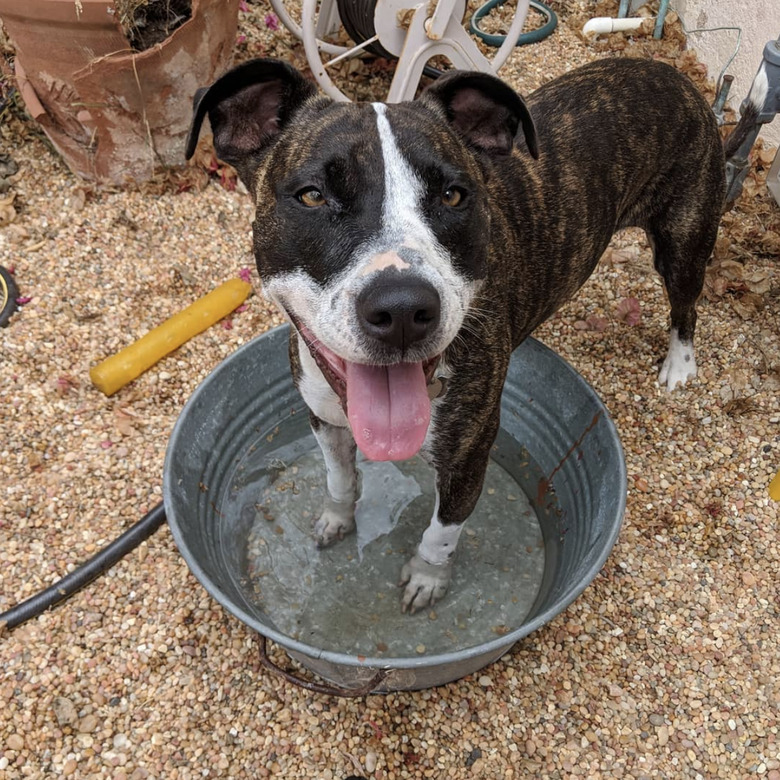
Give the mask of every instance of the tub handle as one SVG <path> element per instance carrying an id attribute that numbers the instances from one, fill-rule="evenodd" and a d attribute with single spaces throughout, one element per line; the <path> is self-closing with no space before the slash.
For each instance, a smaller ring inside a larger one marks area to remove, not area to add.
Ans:
<path id="1" fill-rule="evenodd" d="M 259 657 L 261 664 L 267 669 L 287 681 L 307 690 L 322 694 L 350 698 L 358 698 L 370 694 L 387 676 L 387 670 L 380 670 L 364 685 L 359 688 L 344 688 L 334 685 L 318 683 L 300 678 L 293 673 L 283 669 L 270 659 L 267 653 L 267 640 L 265 636 L 258 633 Z"/>

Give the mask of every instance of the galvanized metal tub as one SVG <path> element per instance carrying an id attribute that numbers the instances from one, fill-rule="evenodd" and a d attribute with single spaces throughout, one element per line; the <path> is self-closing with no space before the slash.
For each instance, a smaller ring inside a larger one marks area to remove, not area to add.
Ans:
<path id="1" fill-rule="evenodd" d="M 278 555 L 301 554 L 322 582 L 320 569 L 345 588 L 327 607 L 325 623 L 336 631 L 320 642 L 321 614 L 302 637 L 273 605 L 254 596 L 255 592 L 285 593 L 291 582 L 257 581 L 247 550 L 254 544 L 260 511 L 268 512 L 260 496 L 250 512 L 246 498 L 255 478 L 267 496 L 278 476 L 278 453 L 302 453 L 308 429 L 307 409 L 291 382 L 287 357 L 288 328 L 284 326 L 260 336 L 231 355 L 197 388 L 180 415 L 170 439 L 164 467 L 164 504 L 175 541 L 192 571 L 212 596 L 239 619 L 279 645 L 311 671 L 349 691 L 422 689 L 458 679 L 495 661 L 520 640 L 559 614 L 588 586 L 603 565 L 617 537 L 625 508 L 626 470 L 618 435 L 601 400 L 581 376 L 556 354 L 532 338 L 514 352 L 502 399 L 502 427 L 493 449 L 491 469 L 504 480 L 507 475 L 527 497 L 537 520 L 543 563 L 534 577 L 532 598 L 521 619 L 485 630 L 485 620 L 506 620 L 506 604 L 534 549 L 521 540 L 513 552 L 511 540 L 500 539 L 491 547 L 490 531 L 476 544 L 478 560 L 470 560 L 469 545 L 461 543 L 455 567 L 457 578 L 436 612 L 451 609 L 456 623 L 464 613 L 472 613 L 481 636 L 469 636 L 465 621 L 459 630 L 440 627 L 453 641 L 437 637 L 436 613 L 403 617 L 389 629 L 394 638 L 408 629 L 411 646 L 423 630 L 430 644 L 399 654 L 382 642 L 374 654 L 364 647 L 362 630 L 350 608 L 350 601 L 363 601 L 386 584 L 387 572 L 366 571 L 345 546 L 321 563 L 311 541 L 300 536 L 298 519 L 288 517 L 297 504 L 286 503 L 287 527 L 268 516 L 281 540 Z M 385 557 L 398 549 L 377 550 L 382 540 L 367 548 L 386 570 Z M 421 525 L 395 545 L 403 553 L 425 526 Z M 468 525 L 480 529 L 483 502 L 488 486 Z M 397 602 L 389 613 L 385 604 L 378 631 L 399 612 Z M 250 467 L 260 462 L 270 465 L 271 476 Z M 504 520 L 500 533 L 514 534 L 514 526 Z M 472 584 L 478 592 L 472 609 L 468 605 Z M 339 628 L 340 613 L 353 632 Z M 273 534 L 259 545 L 276 544 Z M 500 571 L 490 568 L 500 558 Z"/>

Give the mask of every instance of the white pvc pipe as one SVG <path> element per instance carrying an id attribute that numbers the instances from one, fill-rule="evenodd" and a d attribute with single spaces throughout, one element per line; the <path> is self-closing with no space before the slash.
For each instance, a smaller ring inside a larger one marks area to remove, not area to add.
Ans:
<path id="1" fill-rule="evenodd" d="M 589 20 L 584 26 L 582 31 L 583 35 L 590 36 L 595 36 L 608 33 L 638 29 L 644 20 L 644 17 L 608 18 L 610 17 L 598 17 Z"/>

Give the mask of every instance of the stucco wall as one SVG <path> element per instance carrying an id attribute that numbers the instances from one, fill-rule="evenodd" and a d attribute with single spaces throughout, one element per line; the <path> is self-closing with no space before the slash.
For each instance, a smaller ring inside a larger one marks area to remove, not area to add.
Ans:
<path id="1" fill-rule="evenodd" d="M 735 77 L 728 102 L 735 110 L 747 95 L 754 76 L 762 61 L 762 54 L 766 42 L 780 36 L 780 0 L 753 0 L 749 3 L 736 0 L 673 0 L 672 6 L 679 15 L 686 30 L 705 27 L 737 26 L 742 28 L 742 38 L 739 52 L 727 71 Z M 689 39 L 689 46 L 697 51 L 700 58 L 708 67 L 710 77 L 714 80 L 733 52 L 738 34 L 733 31 L 715 31 L 691 35 Z M 763 128 L 760 137 L 773 146 L 780 146 L 780 115 Z"/>

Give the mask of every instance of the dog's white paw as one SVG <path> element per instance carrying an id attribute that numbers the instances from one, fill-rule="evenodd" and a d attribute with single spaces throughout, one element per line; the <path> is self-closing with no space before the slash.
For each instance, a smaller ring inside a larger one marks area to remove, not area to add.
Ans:
<path id="1" fill-rule="evenodd" d="M 696 378 L 697 369 L 694 361 L 692 368 L 684 366 L 670 365 L 669 357 L 665 361 L 659 374 L 658 382 L 661 386 L 665 385 L 669 392 L 673 391 L 677 385 L 684 386 L 689 378 Z"/>
<path id="2" fill-rule="evenodd" d="M 416 554 L 403 566 L 399 587 L 405 587 L 401 602 L 402 612 L 414 613 L 418 610 L 433 604 L 444 596 L 448 588 L 452 572 L 452 565 L 448 563 L 437 565 L 430 564 Z"/>
<path id="3" fill-rule="evenodd" d="M 679 383 L 683 387 L 689 378 L 694 378 L 698 372 L 692 342 L 682 342 L 674 329 L 670 336 L 669 350 L 659 374 L 658 381 L 660 385 L 665 385 L 668 391 L 672 392 Z"/>
<path id="4" fill-rule="evenodd" d="M 669 392 L 673 391 L 677 385 L 684 386 L 689 378 L 695 378 L 697 374 L 697 367 L 694 355 L 692 349 L 683 356 L 670 352 L 667 356 L 662 366 L 658 379 L 660 385 L 665 385 Z"/>
<path id="5" fill-rule="evenodd" d="M 343 538 L 354 531 L 356 527 L 354 512 L 354 504 L 340 504 L 330 499 L 325 509 L 314 525 L 314 538 L 318 548 L 324 548 Z"/>

